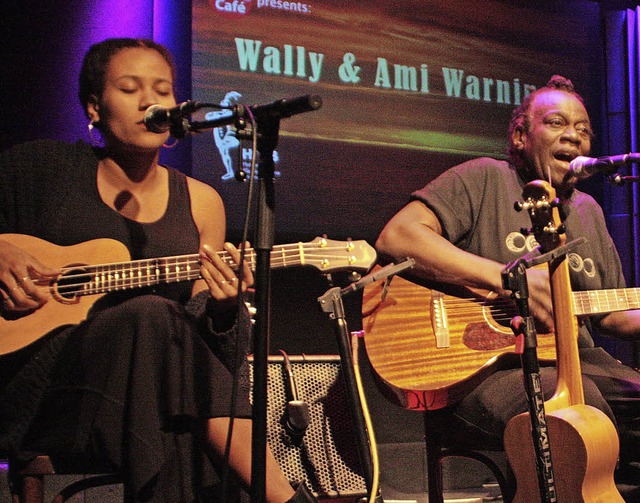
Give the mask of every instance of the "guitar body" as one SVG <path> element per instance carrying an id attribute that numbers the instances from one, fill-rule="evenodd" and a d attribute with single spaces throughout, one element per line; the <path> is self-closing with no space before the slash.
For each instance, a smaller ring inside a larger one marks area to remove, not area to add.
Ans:
<path id="1" fill-rule="evenodd" d="M 619 442 L 616 429 L 607 416 L 601 410 L 582 404 L 563 408 L 546 414 L 552 461 L 555 478 L 556 501 L 560 503 L 620 503 L 624 501 L 617 490 L 612 474 L 617 461 Z M 531 433 L 531 422 L 528 412 L 514 418 L 509 422 L 505 431 L 505 450 L 517 481 L 517 486 L 513 503 L 528 503 L 541 501 L 536 472 L 535 455 Z"/>
<path id="2" fill-rule="evenodd" d="M 52 284 L 39 287 L 49 295 L 49 301 L 36 311 L 16 319 L 0 318 L 0 355 L 15 351 L 32 343 L 53 329 L 66 324 L 76 324 L 85 319 L 88 312 L 100 295 L 83 296 L 68 298 L 59 293 L 53 281 Z M 19 247 L 51 267 L 58 268 L 77 266 L 80 270 L 83 265 L 99 263 L 122 262 L 130 260 L 130 255 L 126 247 L 118 241 L 110 239 L 100 239 L 65 247 L 56 245 L 32 236 L 13 234 L 3 234 L 0 239 Z"/>
<path id="3" fill-rule="evenodd" d="M 440 294 L 396 275 L 387 288 L 380 282 L 367 286 L 363 294 L 363 327 L 367 355 L 377 375 L 393 389 L 401 406 L 415 410 L 435 410 L 459 401 L 489 375 L 503 366 L 518 366 L 518 357 L 515 353 L 514 336 L 508 324 L 513 315 L 511 304 L 507 305 L 503 299 L 463 298 Z M 539 336 L 538 351 L 541 359 L 555 361 L 555 339 L 552 333 Z"/>

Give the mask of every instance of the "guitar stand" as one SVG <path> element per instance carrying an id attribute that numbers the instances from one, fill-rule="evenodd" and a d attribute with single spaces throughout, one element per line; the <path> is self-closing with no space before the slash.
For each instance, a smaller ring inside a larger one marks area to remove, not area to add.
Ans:
<path id="1" fill-rule="evenodd" d="M 349 334 L 342 297 L 363 288 L 367 285 L 376 281 L 390 277 L 413 266 L 415 262 L 412 258 L 398 264 L 390 264 L 375 272 L 364 277 L 355 283 L 345 288 L 335 287 L 330 289 L 317 299 L 323 311 L 329 313 L 330 318 L 335 321 L 335 329 L 342 370 L 353 423 L 356 436 L 357 446 L 365 481 L 369 495 L 377 503 L 383 502 L 374 480 L 374 470 L 371 449 L 376 448 L 369 443 L 368 430 L 364 413 L 364 406 L 359 395 L 356 377 L 353 364 Z"/>
<path id="2" fill-rule="evenodd" d="M 568 250 L 585 241 L 584 237 L 544 254 L 540 255 L 538 250 L 526 255 L 506 266 L 502 273 L 503 288 L 511 290 L 517 306 L 519 315 L 512 319 L 511 326 L 516 338 L 516 352 L 521 355 L 521 363 L 524 375 L 524 385 L 527 396 L 532 428 L 532 435 L 541 501 L 545 503 L 551 503 L 557 500 L 551 453 L 549 443 L 542 440 L 548 438 L 548 430 L 545 416 L 544 403 L 544 398 L 541 385 L 537 352 L 537 336 L 534 319 L 530 314 L 528 302 L 528 284 L 525 270 L 536 265 L 551 261 L 566 254 Z"/>

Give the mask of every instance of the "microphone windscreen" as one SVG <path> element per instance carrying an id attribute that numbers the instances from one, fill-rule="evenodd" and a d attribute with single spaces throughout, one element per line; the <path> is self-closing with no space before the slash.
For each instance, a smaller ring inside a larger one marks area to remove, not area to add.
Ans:
<path id="1" fill-rule="evenodd" d="M 143 121 L 148 131 L 156 133 L 163 133 L 169 130 L 170 126 L 169 114 L 167 109 L 165 107 L 155 104 L 157 105 L 151 105 L 146 111 Z"/>

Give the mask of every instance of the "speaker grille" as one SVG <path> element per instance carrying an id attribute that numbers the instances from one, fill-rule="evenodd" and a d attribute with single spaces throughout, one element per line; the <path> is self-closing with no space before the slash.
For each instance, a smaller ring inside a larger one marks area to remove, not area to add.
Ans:
<path id="1" fill-rule="evenodd" d="M 283 356 L 270 356 L 268 365 L 267 432 L 268 441 L 276 459 L 290 482 L 305 482 L 314 493 L 321 496 L 366 496 L 366 485 L 361 468 L 356 437 L 354 433 L 350 408 L 341 371 L 340 359 L 337 355 L 289 356 L 299 400 L 307 402 L 310 413 L 310 423 L 301 441 L 296 441 L 287 431 L 284 425 L 288 395 L 286 384 L 286 375 Z M 251 365 L 251 382 L 253 382 L 253 365 Z"/>

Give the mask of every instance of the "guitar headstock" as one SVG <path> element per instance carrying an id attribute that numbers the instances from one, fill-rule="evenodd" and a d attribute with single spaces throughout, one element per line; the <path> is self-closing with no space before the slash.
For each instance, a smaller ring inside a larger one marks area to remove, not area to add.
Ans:
<path id="1" fill-rule="evenodd" d="M 516 209 L 524 209 L 528 211 L 532 222 L 532 231 L 543 252 L 547 252 L 560 246 L 565 243 L 564 227 L 561 221 L 558 209 L 559 203 L 556 197 L 556 192 L 549 182 L 542 180 L 536 180 L 526 184 L 523 190 L 523 203 L 517 203 Z"/>
<path id="2" fill-rule="evenodd" d="M 350 240 L 346 241 L 340 241 L 328 239 L 325 237 L 317 237 L 313 241 L 302 244 L 301 263 L 307 265 L 312 265 L 326 273 L 340 271 L 348 271 L 367 272 L 375 264 L 377 257 L 375 249 L 364 240 L 354 241 Z"/>

